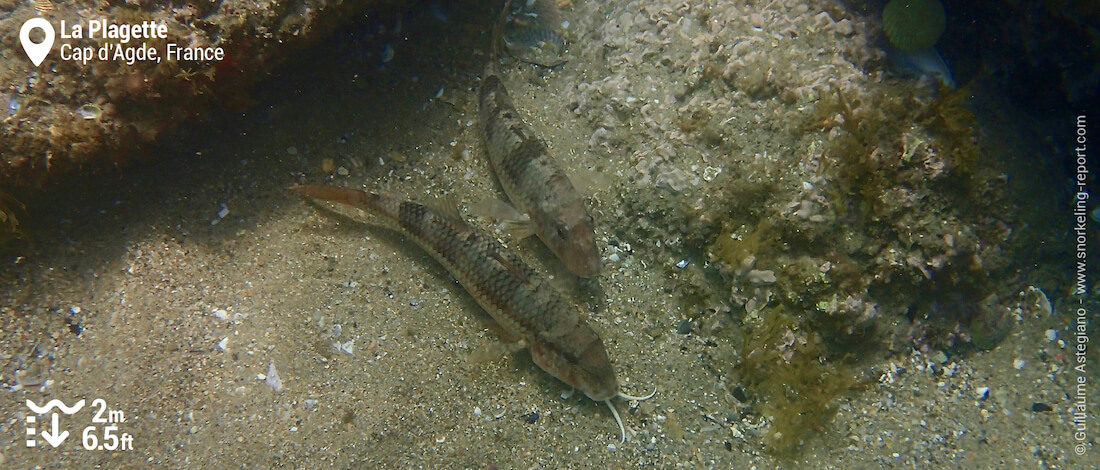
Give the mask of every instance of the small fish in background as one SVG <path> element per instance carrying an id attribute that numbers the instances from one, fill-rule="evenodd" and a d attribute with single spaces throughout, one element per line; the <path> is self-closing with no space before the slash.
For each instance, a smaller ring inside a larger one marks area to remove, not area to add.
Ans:
<path id="1" fill-rule="evenodd" d="M 934 47 L 908 51 L 887 45 L 886 51 L 896 71 L 903 75 L 919 77 L 931 77 L 943 85 L 952 89 L 956 88 L 956 83 L 948 66 Z"/>
<path id="2" fill-rule="evenodd" d="M 563 22 L 556 0 L 529 0 L 515 4 L 511 11 L 511 19 L 505 26 L 502 34 L 503 42 L 510 55 L 522 61 L 546 67 L 553 67 L 568 61 L 564 56 L 566 44 L 561 32 Z"/>
<path id="3" fill-rule="evenodd" d="M 564 57 L 565 47 L 565 42 L 563 37 L 552 29 L 544 28 L 512 28 L 511 32 L 505 34 L 504 39 L 505 46 L 511 55 L 522 61 L 546 67 L 553 67 L 564 63 L 568 60 Z"/>

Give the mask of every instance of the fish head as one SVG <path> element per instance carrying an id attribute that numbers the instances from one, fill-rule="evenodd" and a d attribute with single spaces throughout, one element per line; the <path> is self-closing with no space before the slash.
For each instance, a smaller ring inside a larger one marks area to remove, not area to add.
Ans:
<path id="1" fill-rule="evenodd" d="M 589 345 L 577 359 L 574 386 L 592 400 L 599 402 L 616 397 L 619 393 L 618 379 L 607 353 L 601 341 L 597 340 Z"/>
<path id="2" fill-rule="evenodd" d="M 594 221 L 585 209 L 582 202 L 578 200 L 575 204 L 564 206 L 557 217 L 551 217 L 549 223 L 539 229 L 540 237 L 570 271 L 579 276 L 588 278 L 597 276 L 601 270 L 602 264 L 594 232 Z"/>
<path id="3" fill-rule="evenodd" d="M 541 335 L 547 339 L 551 336 L 555 337 L 553 341 L 534 341 L 528 344 L 532 359 L 538 366 L 596 401 L 602 401 L 618 396 L 619 392 L 618 379 L 605 347 L 597 334 L 583 323 L 575 326 L 561 335 Z"/>

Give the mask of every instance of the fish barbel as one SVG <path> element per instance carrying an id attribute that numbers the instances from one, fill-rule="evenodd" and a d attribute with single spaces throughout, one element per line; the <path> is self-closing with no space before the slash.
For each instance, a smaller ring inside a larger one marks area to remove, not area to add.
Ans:
<path id="1" fill-rule="evenodd" d="M 530 217 L 533 231 L 574 274 L 583 277 L 597 277 L 601 268 L 601 259 L 594 232 L 594 222 L 578 192 L 552 156 L 546 144 L 533 133 L 520 117 L 503 82 L 498 63 L 502 25 L 511 2 L 508 1 L 494 29 L 492 55 L 484 73 L 479 92 L 479 110 L 485 144 L 491 165 L 506 194 L 511 202 Z"/>
<path id="2" fill-rule="evenodd" d="M 600 336 L 587 325 L 578 308 L 545 279 L 495 239 L 467 224 L 457 213 L 449 214 L 430 209 L 420 204 L 379 194 L 332 186 L 302 185 L 289 188 L 301 195 L 349 205 L 381 216 L 424 249 L 446 268 L 507 333 L 521 340 L 529 350 L 534 363 L 550 374 L 582 392 L 592 400 L 606 403 L 623 430 L 617 411 L 610 400 L 614 398 L 644 399 L 649 397 L 634 397 L 620 393 L 618 378 Z"/>

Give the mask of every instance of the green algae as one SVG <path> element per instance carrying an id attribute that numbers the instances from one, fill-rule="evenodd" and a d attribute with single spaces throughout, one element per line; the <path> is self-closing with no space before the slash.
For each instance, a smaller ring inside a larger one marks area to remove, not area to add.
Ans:
<path id="1" fill-rule="evenodd" d="M 758 223 L 755 228 L 743 235 L 738 235 L 733 231 L 723 231 L 710 247 L 709 252 L 712 260 L 720 261 L 733 268 L 740 266 L 748 257 L 757 257 L 770 254 L 781 241 L 773 229 L 773 224 L 765 220 Z"/>
<path id="2" fill-rule="evenodd" d="M 837 399 L 863 384 L 839 361 L 830 360 L 824 343 L 818 334 L 804 329 L 797 318 L 778 308 L 771 309 L 758 325 L 746 327 L 741 363 L 737 367 L 746 389 L 755 400 L 770 423 L 765 439 L 769 450 L 778 457 L 793 457 L 804 442 L 816 434 L 823 433 L 828 423 L 837 413 Z"/>
<path id="3" fill-rule="evenodd" d="M 889 190 L 901 186 L 916 186 L 928 171 L 917 165 L 928 165 L 930 161 L 943 161 L 944 172 L 955 188 L 967 191 L 973 186 L 970 177 L 982 163 L 976 135 L 976 120 L 966 104 L 970 94 L 967 86 L 956 90 L 941 90 L 940 96 L 927 103 L 921 102 L 916 91 L 905 83 L 893 83 L 882 89 L 856 98 L 838 88 L 823 96 L 803 126 L 805 130 L 836 127 L 843 132 L 826 141 L 822 172 L 832 176 L 831 199 L 839 217 L 855 216 L 867 223 L 877 222 L 897 210 L 889 199 Z"/>

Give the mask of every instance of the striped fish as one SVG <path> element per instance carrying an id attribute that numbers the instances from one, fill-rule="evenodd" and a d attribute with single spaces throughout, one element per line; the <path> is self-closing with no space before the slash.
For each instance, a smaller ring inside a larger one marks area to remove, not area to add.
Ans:
<path id="1" fill-rule="evenodd" d="M 306 185 L 289 188 L 301 195 L 348 205 L 379 215 L 429 253 L 447 269 L 508 334 L 520 339 L 529 350 L 536 365 L 557 378 L 581 391 L 592 400 L 605 403 L 613 413 L 625 442 L 625 431 L 611 398 L 640 399 L 652 397 L 634 397 L 621 393 L 616 373 L 600 337 L 585 321 L 577 307 L 540 275 L 495 239 L 467 224 L 457 213 L 449 214 L 432 210 L 420 204 L 373 193 L 331 186 Z"/>
<path id="2" fill-rule="evenodd" d="M 546 144 L 533 133 L 520 117 L 503 82 L 498 63 L 501 44 L 501 31 L 511 2 L 508 1 L 494 29 L 492 55 L 484 73 L 479 93 L 479 111 L 485 145 L 491 165 L 510 202 L 531 218 L 532 230 L 571 271 L 580 277 L 596 277 L 601 270 L 601 260 L 594 232 L 594 222 L 578 192 L 550 153 Z"/>

